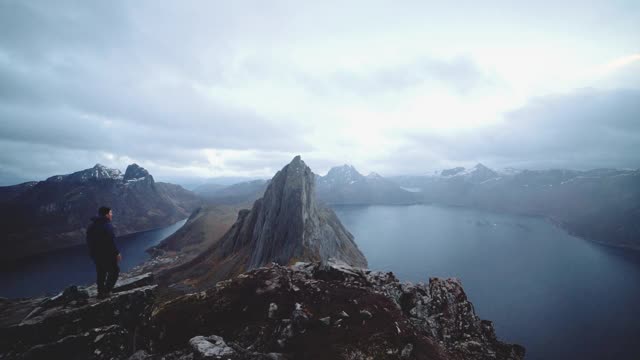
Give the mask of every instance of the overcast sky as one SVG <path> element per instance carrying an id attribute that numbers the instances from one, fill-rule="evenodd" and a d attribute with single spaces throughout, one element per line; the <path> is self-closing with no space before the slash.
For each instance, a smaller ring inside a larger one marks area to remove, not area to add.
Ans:
<path id="1" fill-rule="evenodd" d="M 87 168 L 99 163 L 122 170 L 133 161 L 147 168 L 158 179 L 230 176 L 269 177 L 299 153 L 316 173 L 324 174 L 331 166 L 350 163 L 364 173 L 375 171 L 384 175 L 427 173 L 437 169 L 482 162 L 490 167 L 553 168 L 640 167 L 640 1 L 537 1 L 517 6 L 515 1 L 479 2 L 405 1 L 53 1 L 0 0 L 0 182 L 6 184 L 24 179 L 37 179 Z"/>

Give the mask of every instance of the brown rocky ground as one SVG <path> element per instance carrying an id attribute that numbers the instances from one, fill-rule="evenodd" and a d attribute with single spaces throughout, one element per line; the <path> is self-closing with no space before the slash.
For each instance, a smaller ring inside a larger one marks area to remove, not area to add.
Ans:
<path id="1" fill-rule="evenodd" d="M 253 270 L 201 292 L 188 294 L 166 301 L 157 300 L 151 274 L 146 274 L 120 282 L 118 292 L 108 299 L 98 300 L 93 297 L 96 289 L 72 287 L 54 298 L 7 300 L 0 301 L 0 359 L 327 359 L 523 359 L 525 350 L 520 346 L 502 343 L 496 337 L 491 322 L 478 319 L 458 280 L 431 278 L 428 284 L 414 285 L 400 282 L 391 274 L 350 267 L 342 263 L 330 262 L 326 265 L 302 263 L 289 267 L 274 265 Z"/>

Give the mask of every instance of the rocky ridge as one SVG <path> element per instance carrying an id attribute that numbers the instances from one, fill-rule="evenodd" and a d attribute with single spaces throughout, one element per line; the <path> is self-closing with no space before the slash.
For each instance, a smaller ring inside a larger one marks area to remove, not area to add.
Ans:
<path id="1" fill-rule="evenodd" d="M 157 285 L 152 284 L 153 278 L 151 274 L 144 274 L 139 276 L 121 280 L 116 285 L 113 296 L 103 300 L 95 299 L 96 292 L 95 285 L 87 288 L 72 286 L 53 297 L 10 300 L 4 299 L 0 302 L 0 359 L 125 359 L 141 345 L 138 334 L 151 310 L 154 299 L 154 290 Z"/>
<path id="2" fill-rule="evenodd" d="M 392 273 L 383 273 L 349 266 L 339 261 L 331 261 L 325 264 L 299 263 L 288 268 L 274 264 L 254 270 L 230 280 L 218 283 L 215 288 L 196 294 L 185 295 L 155 308 L 151 320 L 154 334 L 160 335 L 151 339 L 150 348 L 154 353 L 193 352 L 198 356 L 206 357 L 203 353 L 207 348 L 226 352 L 225 359 L 515 359 L 524 358 L 524 350 L 521 346 L 502 343 L 497 339 L 491 322 L 479 319 L 458 280 L 431 278 L 428 284 L 414 285 L 398 281 Z"/>
<path id="3" fill-rule="evenodd" d="M 351 266 L 332 260 L 324 263 L 300 263 L 287 267 L 275 264 L 255 269 L 202 292 L 187 294 L 165 302 L 157 302 L 149 274 L 130 279 L 110 299 L 98 300 L 90 297 L 93 290 L 71 287 L 56 297 L 45 299 L 2 300 L 0 308 L 0 359 L 38 359 L 51 358 L 80 359 L 376 359 L 506 359 L 524 359 L 524 349 L 518 345 L 505 344 L 497 339 L 491 322 L 479 319 L 458 280 L 431 278 L 428 284 L 401 283 L 392 273 L 377 272 Z M 13 314 L 13 319 L 8 319 L 6 314 Z"/>

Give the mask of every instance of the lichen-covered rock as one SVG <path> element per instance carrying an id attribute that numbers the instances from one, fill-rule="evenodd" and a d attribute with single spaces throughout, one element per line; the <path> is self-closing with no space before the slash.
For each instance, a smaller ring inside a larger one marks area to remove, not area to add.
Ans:
<path id="1" fill-rule="evenodd" d="M 145 286 L 153 285 L 155 280 L 153 273 L 149 272 L 146 272 L 135 275 L 129 274 L 131 273 L 122 274 L 116 283 L 112 292 L 115 293 L 121 292 Z M 95 297 L 97 294 L 97 286 L 94 284 L 85 288 L 90 297 Z"/>
<path id="2" fill-rule="evenodd" d="M 431 279 L 428 285 L 413 285 L 399 282 L 392 273 L 375 272 L 349 266 L 337 260 L 322 264 L 299 263 L 291 267 L 273 265 L 253 270 L 231 280 L 218 283 L 216 287 L 205 291 L 186 295 L 156 306 L 153 311 L 148 332 L 148 347 L 154 354 L 191 353 L 197 358 L 192 339 L 203 340 L 202 334 L 214 334 L 221 337 L 238 358 L 254 359 L 278 353 L 280 357 L 301 359 L 523 359 L 525 350 L 520 346 L 502 343 L 496 337 L 491 323 L 478 319 L 458 280 L 452 279 Z"/>
<path id="3" fill-rule="evenodd" d="M 117 324 L 104 327 L 96 328 L 82 333 L 66 336 L 50 343 L 35 345 L 23 353 L 17 353 L 11 355 L 17 359 L 26 360 L 49 359 L 118 359 L 123 357 L 128 346 L 128 332 Z"/>
<path id="4" fill-rule="evenodd" d="M 193 349 L 197 359 L 228 359 L 235 357 L 236 353 L 232 348 L 227 345 L 221 337 L 214 335 L 206 337 L 202 336 L 196 336 L 189 340 L 189 343 Z"/>
<path id="5" fill-rule="evenodd" d="M 103 300 L 88 296 L 89 292 L 85 289 L 74 287 L 67 288 L 62 293 L 51 298 L 9 301 L 0 305 L 10 310 L 4 313 L 28 314 L 21 320 L 15 316 L 4 319 L 0 328 L 0 359 L 42 359 L 46 358 L 83 359 L 126 358 L 136 347 L 136 335 L 148 317 L 154 300 L 153 291 L 157 285 L 148 285 L 117 292 L 110 297 Z M 125 289 L 132 284 L 148 281 L 137 279 L 125 283 Z"/>
<path id="6" fill-rule="evenodd" d="M 323 264 L 301 262 L 289 268 L 275 264 L 248 272 L 205 291 L 184 295 L 169 301 L 154 303 L 154 285 L 144 285 L 151 281 L 147 275 L 121 281 L 121 289 L 103 301 L 87 295 L 92 292 L 82 288 L 71 287 L 51 298 L 0 301 L 0 359 L 102 359 L 163 360 L 226 359 L 233 360 L 341 359 L 520 360 L 525 356 L 521 346 L 502 343 L 497 339 L 491 322 L 478 319 L 458 280 L 431 278 L 428 284 L 413 285 L 399 282 L 392 273 L 377 272 L 349 266 L 342 262 L 331 260 Z"/>

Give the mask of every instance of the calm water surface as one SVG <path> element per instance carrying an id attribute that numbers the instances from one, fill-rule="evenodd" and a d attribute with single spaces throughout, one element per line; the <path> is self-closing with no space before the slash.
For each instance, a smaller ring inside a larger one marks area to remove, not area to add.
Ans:
<path id="1" fill-rule="evenodd" d="M 640 253 L 601 246 L 572 236 L 542 218 L 498 214 L 475 210 L 423 205 L 408 206 L 360 206 L 336 207 L 335 211 L 367 258 L 371 269 L 393 271 L 400 279 L 415 282 L 427 282 L 429 277 L 459 277 L 479 316 L 493 321 L 499 337 L 505 341 L 518 343 L 526 346 L 528 359 L 640 359 Z"/>
<path id="2" fill-rule="evenodd" d="M 68 286 L 73 284 L 77 285 L 95 283 L 95 267 L 88 254 L 86 245 L 57 251 L 43 255 L 32 257 L 11 268 L 0 268 L 0 296 L 10 298 L 35 296 L 56 293 Z M 149 255 L 144 251 L 148 248 L 157 244 L 180 228 L 187 221 L 185 219 L 167 227 L 123 236 L 116 239 L 116 243 L 123 256 L 123 260 L 120 264 L 121 271 L 127 271 L 148 259 Z"/>

